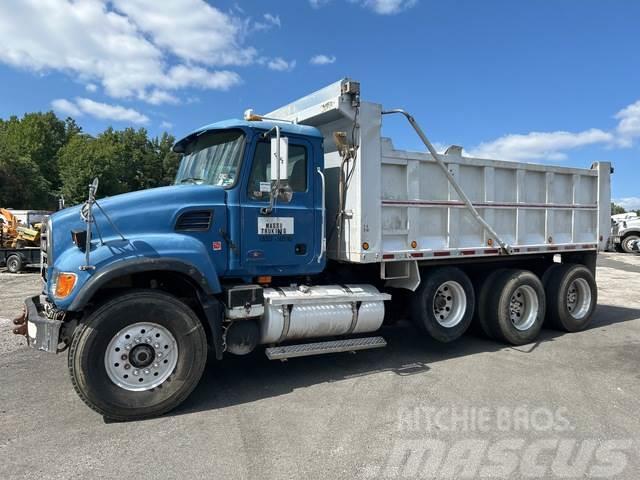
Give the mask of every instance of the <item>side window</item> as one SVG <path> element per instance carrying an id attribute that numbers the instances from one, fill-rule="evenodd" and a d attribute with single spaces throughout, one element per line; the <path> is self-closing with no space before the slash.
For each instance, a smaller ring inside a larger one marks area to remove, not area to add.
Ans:
<path id="1" fill-rule="evenodd" d="M 258 142 L 256 148 L 252 164 L 251 173 L 249 177 L 248 190 L 249 197 L 255 200 L 268 200 L 271 186 L 270 177 L 271 164 L 270 166 L 270 143 L 264 142 Z M 289 144 L 288 174 L 290 186 L 294 192 L 303 192 L 307 191 L 307 149 L 302 145 Z"/>

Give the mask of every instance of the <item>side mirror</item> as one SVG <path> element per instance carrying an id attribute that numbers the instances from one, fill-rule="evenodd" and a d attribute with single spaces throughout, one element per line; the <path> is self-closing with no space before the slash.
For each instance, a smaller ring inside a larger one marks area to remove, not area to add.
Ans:
<path id="1" fill-rule="evenodd" d="M 271 137 L 271 181 L 283 180 L 287 180 L 288 176 L 288 137 Z"/>

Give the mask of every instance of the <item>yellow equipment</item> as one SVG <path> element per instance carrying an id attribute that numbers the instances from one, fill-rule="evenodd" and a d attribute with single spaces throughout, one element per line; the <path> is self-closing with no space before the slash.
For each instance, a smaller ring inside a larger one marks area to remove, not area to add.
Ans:
<path id="1" fill-rule="evenodd" d="M 20 225 L 18 219 L 7 209 L 0 208 L 0 213 L 6 220 L 0 222 L 0 247 L 9 248 L 20 248 L 26 246 L 39 246 L 41 224 L 35 224 L 31 227 Z"/>

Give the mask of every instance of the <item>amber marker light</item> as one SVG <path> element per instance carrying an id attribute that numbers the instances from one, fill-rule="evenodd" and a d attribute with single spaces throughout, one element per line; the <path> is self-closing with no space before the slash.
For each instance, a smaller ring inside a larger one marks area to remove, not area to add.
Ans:
<path id="1" fill-rule="evenodd" d="M 367 242 L 363 242 L 362 247 L 364 250 L 368 250 L 369 248 L 369 244 Z"/>
<path id="2" fill-rule="evenodd" d="M 55 291 L 55 296 L 58 298 L 65 298 L 69 296 L 75 285 L 77 280 L 77 275 L 73 273 L 62 272 L 58 274 L 57 279 Z"/>

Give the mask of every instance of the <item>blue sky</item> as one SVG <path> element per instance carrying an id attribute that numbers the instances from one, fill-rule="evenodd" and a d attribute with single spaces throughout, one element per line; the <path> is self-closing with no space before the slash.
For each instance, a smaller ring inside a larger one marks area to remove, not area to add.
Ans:
<path id="1" fill-rule="evenodd" d="M 61 116 L 73 115 L 89 134 L 107 127 L 143 126 L 153 134 L 167 130 L 177 136 L 205 123 L 241 115 L 246 107 L 265 112 L 347 75 L 362 82 L 362 98 L 393 107 L 405 107 L 419 119 L 430 138 L 440 145 L 459 144 L 472 153 L 490 157 L 585 167 L 598 160 L 614 162 L 613 196 L 629 208 L 640 208 L 640 2 L 624 0 L 446 0 L 274 0 L 270 1 L 138 0 L 3 0 L 0 4 L 0 118 L 32 111 L 55 109 Z M 418 150 L 422 147 L 401 119 L 385 119 L 385 132 L 399 146 Z"/>

